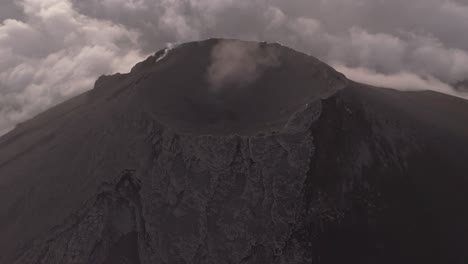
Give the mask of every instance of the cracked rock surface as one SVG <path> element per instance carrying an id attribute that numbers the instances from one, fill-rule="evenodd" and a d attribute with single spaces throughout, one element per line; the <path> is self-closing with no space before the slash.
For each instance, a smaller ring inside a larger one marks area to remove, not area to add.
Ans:
<path id="1" fill-rule="evenodd" d="M 37 264 L 72 263 L 133 263 L 214 263 L 468 263 L 468 162 L 468 103 L 464 100 L 431 92 L 401 92 L 354 83 L 316 59 L 275 44 L 212 39 L 206 41 L 183 44 L 172 50 L 161 51 L 135 66 L 131 73 L 100 77 L 93 90 L 64 103 L 24 123 L 0 139 L 0 263 Z M 225 84 L 225 90 L 212 90 L 207 73 L 213 64 L 213 50 L 227 43 L 231 54 L 256 52 L 255 77 L 242 85 L 230 82 Z"/>

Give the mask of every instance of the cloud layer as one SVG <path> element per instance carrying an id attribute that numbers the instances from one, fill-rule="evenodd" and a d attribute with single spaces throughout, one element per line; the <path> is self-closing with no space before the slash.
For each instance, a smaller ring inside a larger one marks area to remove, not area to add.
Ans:
<path id="1" fill-rule="evenodd" d="M 55 104 L 91 88 L 97 77 L 102 74 L 128 70 L 133 64 L 142 58 L 137 44 L 138 33 L 112 23 L 88 17 L 78 13 L 73 8 L 71 2 L 60 0 L 26 0 L 19 3 L 23 10 L 25 17 L 24 21 L 10 19 L 4 20 L 0 27 L 0 97 L 0 134 L 11 128 L 16 124 L 42 111 Z"/>
<path id="2" fill-rule="evenodd" d="M 468 35 L 464 33 L 468 24 L 468 0 L 400 0 L 386 1 L 364 0 L 355 1 L 341 0 L 248 0 L 27 0 L 5 0 L 0 6 L 0 135 L 18 123 L 49 107 L 70 97 L 91 88 L 94 81 L 99 75 L 128 70 L 138 61 L 169 43 L 216 37 L 238 38 L 250 40 L 263 40 L 282 43 L 315 56 L 335 66 L 350 78 L 371 84 L 408 90 L 421 89 L 431 89 L 458 96 L 466 96 L 455 91 L 451 85 L 468 79 Z M 227 53 L 243 64 L 246 60 L 233 51 Z M 235 68 L 225 68 L 215 76 L 237 72 Z M 212 81 L 215 87 L 217 81 L 215 77 Z"/>

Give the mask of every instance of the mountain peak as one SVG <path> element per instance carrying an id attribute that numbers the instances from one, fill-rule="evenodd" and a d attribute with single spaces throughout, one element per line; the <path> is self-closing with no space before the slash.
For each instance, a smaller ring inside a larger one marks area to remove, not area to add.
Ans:
<path id="1" fill-rule="evenodd" d="M 200 134 L 224 134 L 228 133 L 247 134 L 263 132 L 279 131 L 283 129 L 291 116 L 306 105 L 329 96 L 347 84 L 346 78 L 327 65 L 315 58 L 280 45 L 263 42 L 254 42 L 226 39 L 211 39 L 203 41 L 186 43 L 161 50 L 135 66 L 126 78 L 135 79 L 133 88 L 139 104 L 160 122 L 177 131 Z M 121 83 L 123 75 L 118 75 L 115 80 Z M 109 87 L 113 85 L 113 80 L 108 80 Z"/>
<path id="2" fill-rule="evenodd" d="M 468 101 L 434 92 L 404 92 L 373 87 L 349 81 L 345 77 L 317 59 L 277 44 L 212 39 L 183 44 L 162 50 L 135 66 L 131 73 L 100 77 L 96 82 L 95 89 L 71 99 L 24 123 L 0 139 L 0 263 L 244 263 L 404 263 L 457 263 L 467 259 L 468 229 L 468 187 L 466 179 L 468 148 Z"/>

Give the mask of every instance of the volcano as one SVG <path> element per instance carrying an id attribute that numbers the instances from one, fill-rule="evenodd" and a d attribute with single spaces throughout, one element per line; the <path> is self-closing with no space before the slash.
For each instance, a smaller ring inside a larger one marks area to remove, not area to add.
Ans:
<path id="1" fill-rule="evenodd" d="M 11 132 L 0 138 L 0 263 L 35 264 L 76 263 L 142 263 L 361 263 L 468 263 L 468 101 L 434 92 L 405 92 L 374 87 L 354 82 L 317 59 L 278 44 L 249 42 L 223 39 L 210 39 L 205 41 L 187 43 L 159 51 L 134 67 L 130 73 L 99 77 L 92 90 L 63 103 L 19 125 Z"/>

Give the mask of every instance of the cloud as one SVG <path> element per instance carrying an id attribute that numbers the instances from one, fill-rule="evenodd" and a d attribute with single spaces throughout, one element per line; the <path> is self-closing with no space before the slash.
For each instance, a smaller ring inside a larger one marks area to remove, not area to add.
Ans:
<path id="1" fill-rule="evenodd" d="M 1 1 L 0 4 L 0 21 L 2 21 L 6 19 L 16 18 L 17 19 L 24 17 L 22 16 L 24 15 L 20 6 L 16 4 L 16 1 Z"/>
<path id="2" fill-rule="evenodd" d="M 394 74 L 403 70 L 420 75 L 427 74 L 447 83 L 457 82 L 468 77 L 468 38 L 460 33 L 468 22 L 468 9 L 466 1 L 455 2 L 442 0 L 384 1 L 363 0 L 359 1 L 348 1 L 340 0 L 318 1 L 293 0 L 288 2 L 271 0 L 236 1 L 228 0 L 192 0 L 174 1 L 162 1 L 159 7 L 164 17 L 169 16 L 175 20 L 184 22 L 173 23 L 172 33 L 164 30 L 165 26 L 156 32 L 165 32 L 170 39 L 184 41 L 196 38 L 207 38 L 215 36 L 279 42 L 318 57 L 323 60 L 330 63 L 338 61 L 351 67 L 367 67 L 383 74 Z M 166 24 L 157 16 L 146 20 L 153 24 L 154 29 Z M 152 32 L 145 32 L 143 39 L 153 42 L 156 38 L 150 38 Z M 402 14 L 398 20 L 388 14 Z M 444 23 L 439 22 L 443 17 Z"/>
<path id="3" fill-rule="evenodd" d="M 452 89 L 452 84 L 468 79 L 468 34 L 463 34 L 468 24 L 468 0 L 398 0 L 386 1 L 364 0 L 355 1 L 341 0 L 249 0 L 7 0 L 0 4 L 0 70 L 0 134 L 20 122 L 55 104 L 92 87 L 93 81 L 101 74 L 127 70 L 137 61 L 169 43 L 182 42 L 217 37 L 276 42 L 313 55 L 328 63 L 339 66 L 351 79 L 387 87 L 391 86 L 401 89 L 430 89 L 461 96 Z M 257 63 L 248 60 L 242 55 L 251 53 L 224 47 L 217 51 L 209 79 L 214 88 L 237 77 L 241 83 L 250 82 L 258 74 Z M 223 62 L 227 56 L 238 63 L 228 67 Z M 242 62 L 249 66 L 244 68 L 238 67 Z"/>
<path id="4" fill-rule="evenodd" d="M 279 65 L 279 61 L 275 53 L 270 49 L 263 49 L 259 43 L 249 43 L 240 45 L 239 41 L 233 40 L 223 40 L 213 48 L 211 55 L 211 63 L 208 69 L 207 76 L 208 81 L 213 91 L 219 91 L 223 86 L 236 87 L 241 87 L 252 83 L 261 75 L 265 68 Z"/>
<path id="5" fill-rule="evenodd" d="M 341 65 L 333 65 L 335 69 L 343 73 L 349 78 L 359 82 L 364 83 L 378 87 L 392 88 L 406 91 L 427 90 L 431 90 L 459 97 L 468 99 L 468 93 L 463 93 L 456 90 L 451 86 L 429 75 L 423 76 L 408 72 L 402 72 L 391 74 L 386 74 L 378 73 L 374 70 L 360 67 L 358 68 L 351 68 Z"/>
<path id="6" fill-rule="evenodd" d="M 0 63 L 0 135 L 15 125 L 52 106 L 68 98 L 92 88 L 94 82 L 99 75 L 129 70 L 131 66 L 142 58 L 136 43 L 138 33 L 108 22 L 88 17 L 78 13 L 72 8 L 71 2 L 60 0 L 25 0 L 20 2 L 25 15 L 25 21 L 9 19 L 0 24 L 0 55 L 2 59 Z"/>

